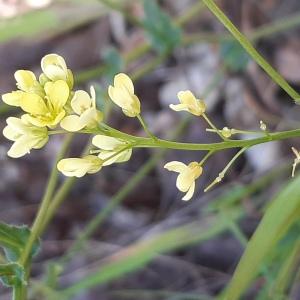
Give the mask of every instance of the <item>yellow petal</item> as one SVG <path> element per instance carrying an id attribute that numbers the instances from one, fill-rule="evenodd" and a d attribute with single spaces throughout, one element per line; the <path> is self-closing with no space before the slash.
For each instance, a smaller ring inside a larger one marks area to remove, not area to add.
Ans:
<path id="1" fill-rule="evenodd" d="M 68 76 L 68 72 L 66 64 L 64 58 L 56 54 L 49 54 L 45 56 L 44 56 L 41 61 L 41 66 L 42 70 L 48 78 L 49 78 L 54 81 L 59 79 L 66 80 Z"/>
<path id="2" fill-rule="evenodd" d="M 94 86 L 91 86 L 90 89 L 91 98 L 92 102 L 92 105 L 95 109 L 96 107 L 96 92 Z"/>
<path id="3" fill-rule="evenodd" d="M 33 136 L 29 136 L 26 135 L 22 136 L 16 140 L 7 153 L 8 155 L 9 156 L 13 158 L 18 158 L 23 156 L 29 153 L 32 148 L 37 144 L 39 140 L 35 137 Z"/>
<path id="4" fill-rule="evenodd" d="M 73 110 L 76 114 L 81 115 L 83 112 L 92 107 L 92 100 L 87 92 L 82 90 L 79 90 L 75 92 L 73 97 L 71 101 L 71 106 Z"/>
<path id="5" fill-rule="evenodd" d="M 191 162 L 188 166 L 189 170 L 190 170 L 192 175 L 194 179 L 196 179 L 202 174 L 203 170 L 203 169 L 199 164 L 198 162 Z"/>
<path id="6" fill-rule="evenodd" d="M 66 82 L 62 80 L 58 80 L 53 83 L 51 82 L 46 83 L 45 87 L 45 91 L 49 99 L 50 105 L 51 103 L 52 108 L 55 112 L 59 112 L 67 102 L 69 95 L 69 88 Z"/>
<path id="7" fill-rule="evenodd" d="M 80 117 L 76 115 L 70 115 L 66 117 L 60 122 L 60 126 L 64 129 L 71 132 L 75 132 L 80 130 L 84 128 L 84 124 L 83 126 L 80 121 Z"/>
<path id="8" fill-rule="evenodd" d="M 28 131 L 28 127 L 27 125 L 22 119 L 14 117 L 8 117 L 6 121 L 9 127 L 14 131 L 20 134 L 26 134 Z"/>
<path id="9" fill-rule="evenodd" d="M 58 170 L 62 172 L 65 176 L 76 177 L 83 177 L 85 174 L 90 173 L 90 174 L 98 172 L 102 167 L 102 160 L 99 158 L 95 156 L 90 155 L 83 158 L 69 158 L 61 160 L 57 165 Z"/>
<path id="10" fill-rule="evenodd" d="M 134 94 L 134 86 L 132 81 L 129 76 L 123 73 L 118 73 L 114 78 L 114 85 L 116 88 L 120 88 L 125 89 L 131 94 Z"/>
<path id="11" fill-rule="evenodd" d="M 187 201 L 191 199 L 194 193 L 195 189 L 195 182 L 193 182 L 185 196 L 182 198 L 182 200 Z"/>
<path id="12" fill-rule="evenodd" d="M 179 173 L 184 172 L 187 168 L 187 167 L 184 163 L 177 161 L 172 161 L 167 163 L 164 165 L 164 169 L 165 168 L 170 171 L 178 172 Z"/>
<path id="13" fill-rule="evenodd" d="M 90 128 L 94 128 L 103 120 L 103 116 L 102 112 L 98 111 L 93 107 L 84 112 L 80 117 L 80 123 L 81 123 L 83 127 Z"/>
<path id="14" fill-rule="evenodd" d="M 177 111 L 188 111 L 188 109 L 186 105 L 187 104 L 181 104 L 173 105 L 175 104 L 170 104 L 169 106 L 172 110 Z"/>
<path id="15" fill-rule="evenodd" d="M 188 91 L 182 91 L 177 94 L 178 97 L 182 105 L 182 107 L 185 106 L 189 112 L 197 116 L 200 116 L 205 112 L 206 108 L 204 101 L 196 99 L 192 92 L 187 90 Z M 175 110 L 177 109 L 171 108 Z M 182 109 L 180 110 L 184 110 L 186 109 Z"/>
<path id="16" fill-rule="evenodd" d="M 178 175 L 176 182 L 176 186 L 179 190 L 183 192 L 187 192 L 190 187 L 194 181 L 194 177 L 192 175 L 190 170 L 188 169 L 186 169 L 186 170 Z"/>
<path id="17" fill-rule="evenodd" d="M 21 107 L 24 111 L 29 113 L 33 115 L 45 115 L 49 112 L 47 107 L 43 99 L 39 96 L 35 94 L 29 93 L 24 93 L 21 99 L 20 104 Z"/>
<path id="18" fill-rule="evenodd" d="M 3 102 L 9 105 L 14 106 L 20 106 L 20 102 L 22 97 L 24 94 L 24 92 L 20 91 L 14 91 L 10 93 L 3 94 L 2 97 Z"/>
<path id="19" fill-rule="evenodd" d="M 197 100 L 191 91 L 187 90 L 188 91 L 182 91 L 178 92 L 177 96 L 182 104 L 185 104 L 189 106 L 196 106 L 197 104 Z"/>
<path id="20" fill-rule="evenodd" d="M 36 81 L 36 77 L 33 72 L 25 70 L 19 70 L 15 72 L 14 76 L 17 82 L 17 84 L 18 88 L 26 92 L 27 91 L 29 91 L 34 85 Z"/>
<path id="21" fill-rule="evenodd" d="M 20 133 L 14 130 L 9 126 L 6 126 L 3 130 L 3 136 L 9 140 L 14 141 L 16 141 L 21 135 Z"/>
<path id="22" fill-rule="evenodd" d="M 104 161 L 103 164 L 103 166 L 112 165 L 110 164 L 116 163 L 120 163 L 125 162 L 129 160 L 132 154 L 132 149 L 127 149 L 120 153 L 116 155 L 114 155 L 118 152 L 103 150 L 105 151 L 101 151 L 98 156 L 100 159 Z M 111 157 L 113 158 L 110 158 Z"/>
<path id="23" fill-rule="evenodd" d="M 123 145 L 125 146 L 126 144 L 126 142 L 119 140 L 119 139 L 103 135 L 96 135 L 92 140 L 92 144 L 98 148 L 104 150 L 115 150 L 119 148 Z"/>

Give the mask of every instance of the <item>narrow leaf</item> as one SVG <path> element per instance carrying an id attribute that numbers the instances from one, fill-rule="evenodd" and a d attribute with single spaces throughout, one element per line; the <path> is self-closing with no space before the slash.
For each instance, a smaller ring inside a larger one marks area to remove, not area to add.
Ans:
<path id="1" fill-rule="evenodd" d="M 236 269 L 232 279 L 225 294 L 225 300 L 231 300 L 240 299 L 240 297 L 252 282 L 259 270 L 263 261 L 277 243 L 284 235 L 299 215 L 300 207 L 300 176 L 299 176 L 288 184 L 273 201 L 268 209 L 255 232 L 250 240 L 244 253 Z"/>

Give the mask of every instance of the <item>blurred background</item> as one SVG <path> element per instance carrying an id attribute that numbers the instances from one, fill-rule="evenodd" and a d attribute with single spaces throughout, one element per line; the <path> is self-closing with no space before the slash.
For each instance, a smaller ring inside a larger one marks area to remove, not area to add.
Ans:
<path id="1" fill-rule="evenodd" d="M 259 222 L 264 209 L 290 177 L 294 157 L 290 149 L 300 145 L 296 139 L 257 146 L 250 149 L 234 164 L 221 184 L 206 194 L 202 190 L 215 178 L 236 152 L 231 149 L 218 153 L 204 165 L 204 173 L 196 184 L 196 193 L 190 202 L 181 201 L 182 194 L 175 187 L 176 175 L 162 169 L 165 162 L 173 160 L 188 162 L 201 159 L 205 153 L 193 151 L 162 151 L 149 149 L 136 150 L 129 163 L 114 165 L 103 169 L 98 174 L 77 180 L 68 180 L 65 199 L 43 237 L 42 250 L 34 262 L 31 299 L 45 299 L 42 286 L 68 286 L 98 269 L 109 274 L 114 260 L 123 262 L 128 255 L 129 268 L 120 263 L 114 274 L 85 290 L 80 290 L 73 299 L 87 300 L 160 299 L 214 299 L 229 280 L 248 240 Z M 18 69 L 29 69 L 40 73 L 40 60 L 47 53 L 61 54 L 75 74 L 76 87 L 88 90 L 91 83 L 96 88 L 98 109 L 106 109 L 109 104 L 105 90 L 115 74 L 123 70 L 135 80 L 136 92 L 141 101 L 143 114 L 152 131 L 159 137 L 187 142 L 208 143 L 219 141 L 218 135 L 204 131 L 208 125 L 202 119 L 171 111 L 167 106 L 178 101 L 176 96 L 178 91 L 188 89 L 204 99 L 208 107 L 208 114 L 219 128 L 227 127 L 245 130 L 259 130 L 260 119 L 264 121 L 271 132 L 299 128 L 300 108 L 253 62 L 213 15 L 198 0 L 166 0 L 160 1 L 64 0 L 0 0 L 0 94 L 15 90 L 14 72 Z M 300 2 L 296 0 L 216 0 L 237 27 L 248 36 L 262 54 L 296 90 L 300 91 Z M 0 135 L 0 221 L 17 224 L 32 224 L 49 175 L 62 142 L 62 136 L 54 136 L 43 150 L 34 150 L 22 159 L 9 159 L 6 154 L 11 143 Z M 287 255 L 283 248 L 269 263 L 244 299 L 274 299 L 270 293 L 279 262 Z M 107 120 L 109 124 L 129 134 L 144 135 L 136 119 L 126 117 L 113 106 Z M 68 249 L 96 216 L 96 222 L 78 251 L 73 255 Z M 88 141 L 86 136 L 76 135 L 67 156 L 79 156 Z M 6 117 L 19 112 L 1 102 L 0 107 L 0 129 L 4 129 Z M 291 299 L 300 299 L 299 282 L 291 285 Z M 11 299 L 9 290 L 0 286 L 0 299 Z M 64 185 L 66 179 L 59 174 L 59 184 Z M 146 248 L 144 242 L 153 239 Z M 250 138 L 241 134 L 238 139 Z M 63 254 L 65 261 L 58 260 Z M 153 248 L 150 256 L 146 252 Z"/>

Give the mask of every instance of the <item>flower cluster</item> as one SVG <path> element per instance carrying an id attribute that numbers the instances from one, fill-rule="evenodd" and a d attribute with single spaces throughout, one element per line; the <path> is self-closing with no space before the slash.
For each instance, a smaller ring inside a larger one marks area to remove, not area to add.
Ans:
<path id="1" fill-rule="evenodd" d="M 8 118 L 6 127 L 3 132 L 4 136 L 15 142 L 8 152 L 8 155 L 15 158 L 20 157 L 30 152 L 31 149 L 37 149 L 42 147 L 47 143 L 48 139 L 49 129 L 54 129 L 60 126 L 68 131 L 77 131 L 86 127 L 92 127 L 101 121 L 102 113 L 96 110 L 95 101 L 95 97 L 92 96 L 93 100 L 83 91 L 72 91 L 74 82 L 72 71 L 68 69 L 64 59 L 60 56 L 56 54 L 48 54 L 41 61 L 41 66 L 42 72 L 38 78 L 30 70 L 18 70 L 15 74 L 16 83 L 18 90 L 2 95 L 3 101 L 9 105 L 21 108 L 24 113 L 20 118 Z M 73 113 L 79 113 L 78 119 L 74 118 Z"/>
<path id="2" fill-rule="evenodd" d="M 104 166 L 128 161 L 131 157 L 135 141 L 129 137 L 103 123 L 103 113 L 97 109 L 95 88 L 91 87 L 89 93 L 83 90 L 73 90 L 74 81 L 72 71 L 68 68 L 64 59 L 56 54 L 49 54 L 42 58 L 41 63 L 42 72 L 38 77 L 32 72 L 28 70 L 18 70 L 15 75 L 17 90 L 3 95 L 2 100 L 9 105 L 19 107 L 23 112 L 20 118 L 12 117 L 7 118 L 7 125 L 3 131 L 5 137 L 14 142 L 8 152 L 8 156 L 16 158 L 23 156 L 33 149 L 40 149 L 47 143 L 51 134 L 73 132 L 82 132 L 95 134 L 92 140 L 93 148 L 87 156 L 79 158 L 75 157 L 63 159 L 58 162 L 57 167 L 65 176 L 71 176 L 80 177 L 98 172 Z M 149 130 L 141 115 L 141 107 L 139 98 L 136 94 L 132 80 L 124 72 L 115 76 L 113 84 L 108 87 L 108 94 L 111 100 L 122 109 L 123 113 L 129 117 L 136 117 L 154 144 L 159 141 Z M 176 184 L 177 188 L 186 194 L 182 200 L 189 200 L 194 195 L 195 183 L 202 173 L 202 162 L 192 162 L 187 165 L 181 162 L 175 161 L 169 162 L 164 166 L 167 170 L 179 173 Z M 196 98 L 191 91 L 182 91 L 178 93 L 180 104 L 169 106 L 176 111 L 186 111 L 196 116 L 203 117 L 211 124 L 205 114 L 206 108 L 204 101 Z M 222 135 L 230 135 L 223 130 Z"/>

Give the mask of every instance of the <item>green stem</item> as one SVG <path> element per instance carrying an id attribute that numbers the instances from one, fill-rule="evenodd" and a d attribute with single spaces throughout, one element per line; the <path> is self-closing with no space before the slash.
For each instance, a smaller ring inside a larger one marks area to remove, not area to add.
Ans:
<path id="1" fill-rule="evenodd" d="M 266 61 L 252 45 L 250 41 L 245 37 L 229 19 L 222 11 L 214 2 L 213 0 L 202 0 L 205 4 L 210 10 L 219 20 L 231 33 L 243 47 L 248 53 L 266 72 L 281 88 L 285 90 L 290 97 L 297 102 L 300 101 L 300 96 L 298 92 L 294 90 L 282 76 Z"/>
<path id="2" fill-rule="evenodd" d="M 137 117 L 144 130 L 148 136 L 154 140 L 158 139 L 151 133 L 151 132 L 148 127 L 146 123 L 140 114 L 138 115 L 137 116 Z"/>
<path id="3" fill-rule="evenodd" d="M 201 166 L 206 162 L 208 158 L 214 154 L 215 152 L 216 151 L 213 150 L 209 151 L 199 163 L 200 167 Z"/>
<path id="4" fill-rule="evenodd" d="M 204 189 L 204 192 L 206 192 L 210 189 L 215 185 L 221 182 L 225 175 L 228 170 L 231 166 L 249 147 L 243 147 L 243 148 L 239 150 L 237 154 L 233 157 L 222 171 L 223 172 L 220 172 L 217 178 L 208 186 Z"/>
<path id="5" fill-rule="evenodd" d="M 58 175 L 58 171 L 56 167 L 54 167 L 51 172 L 44 195 L 42 199 L 40 207 L 34 222 L 31 229 L 31 233 L 28 240 L 24 250 L 20 258 L 19 262 L 25 269 L 27 280 L 28 280 L 30 272 L 30 257 L 32 250 L 34 244 L 40 235 L 40 230 L 45 217 L 47 215 L 47 211 L 53 194 L 56 186 Z M 73 136 L 74 135 L 70 134 L 66 137 L 60 152 L 57 154 L 55 165 L 63 157 L 69 146 L 72 140 Z M 23 285 L 18 288 L 18 296 L 17 300 L 23 300 L 27 299 L 27 287 Z"/>
<path id="6" fill-rule="evenodd" d="M 206 114 L 204 113 L 202 116 L 214 131 L 215 132 L 219 135 L 221 139 L 225 141 L 227 140 L 222 134 L 210 120 Z"/>
<path id="7" fill-rule="evenodd" d="M 273 133 L 256 138 L 252 139 L 242 140 L 229 140 L 217 143 L 202 144 L 200 143 L 184 143 L 159 139 L 154 140 L 151 138 L 144 138 L 122 133 L 121 131 L 116 130 L 113 132 L 108 132 L 108 135 L 122 139 L 126 140 L 135 141 L 136 143 L 136 148 L 163 148 L 177 150 L 191 150 L 195 151 L 204 150 L 213 150 L 217 151 L 232 148 L 238 148 L 249 147 L 260 144 L 268 142 L 282 140 L 296 137 L 300 137 L 300 129 L 295 129 L 297 130 L 292 130 Z M 92 133 L 97 134 L 97 131 Z"/>
<path id="8" fill-rule="evenodd" d="M 24 289 L 21 283 L 17 284 L 13 287 L 13 295 L 12 299 L 15 300 L 26 300 L 26 294 L 22 293 L 24 292 Z"/>
<path id="9" fill-rule="evenodd" d="M 41 226 L 40 231 L 41 235 L 44 232 L 55 213 L 57 209 L 61 204 L 64 199 L 72 187 L 75 182 L 76 182 L 77 178 L 73 177 L 66 179 L 58 190 L 55 194 L 55 195 L 51 201 L 50 205 L 49 205 L 47 213 Z M 90 150 L 91 146 L 91 142 L 88 142 L 85 148 L 82 153 L 83 156 L 88 154 Z"/>

